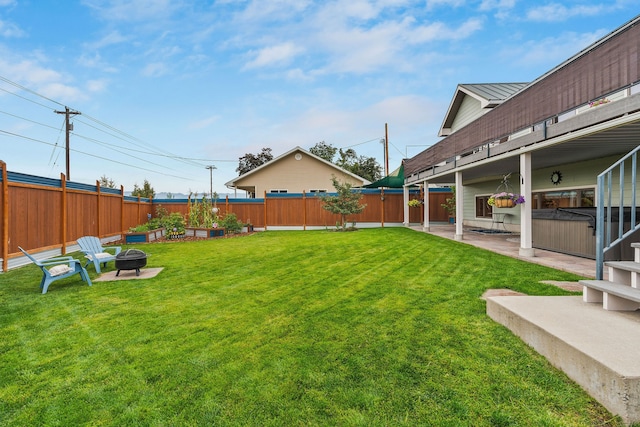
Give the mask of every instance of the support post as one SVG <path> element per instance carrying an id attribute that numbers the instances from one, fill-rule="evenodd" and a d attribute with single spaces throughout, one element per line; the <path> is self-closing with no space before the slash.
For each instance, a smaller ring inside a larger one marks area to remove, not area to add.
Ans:
<path id="1" fill-rule="evenodd" d="M 463 199 L 464 191 L 462 183 L 462 172 L 458 170 L 455 174 L 456 198 L 456 207 L 455 236 L 455 240 L 459 241 L 463 240 L 463 218 L 464 206 Z"/>
<path id="2" fill-rule="evenodd" d="M 520 236 L 520 244 L 519 255 L 526 257 L 535 257 L 535 251 L 532 246 L 532 193 L 531 178 L 532 174 L 531 167 L 531 153 L 524 153 L 520 155 L 520 193 L 525 197 L 525 203 L 520 205 L 521 213 Z"/>
<path id="3" fill-rule="evenodd" d="M 427 181 L 424 181 L 423 188 L 424 199 L 423 207 L 424 211 L 423 212 L 424 217 L 423 218 L 423 231 L 428 232 L 430 231 L 430 223 L 429 225 L 430 219 L 429 220 L 430 212 L 430 197 L 428 183 Z"/>
<path id="4" fill-rule="evenodd" d="M 409 208 L 408 204 L 409 198 L 409 188 L 407 185 L 403 185 L 403 225 L 407 228 L 410 224 Z"/>

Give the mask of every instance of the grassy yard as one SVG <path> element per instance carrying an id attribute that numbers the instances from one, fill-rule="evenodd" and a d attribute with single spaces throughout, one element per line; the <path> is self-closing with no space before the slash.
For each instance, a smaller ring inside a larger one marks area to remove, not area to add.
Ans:
<path id="1" fill-rule="evenodd" d="M 345 233 L 323 231 L 259 233 L 239 238 L 135 246 L 150 254 L 148 266 L 165 269 L 154 279 L 96 283 L 89 288 L 76 277 L 52 284 L 47 295 L 38 294 L 39 270 L 31 265 L 0 275 L 0 425 L 121 426 L 129 425 L 292 426 L 614 426 L 623 425 L 569 379 L 512 334 L 486 316 L 482 294 L 486 289 L 506 287 L 533 295 L 562 295 L 567 293 L 540 280 L 578 280 L 577 276 L 502 256 L 459 243 L 402 228 L 384 228 Z"/>

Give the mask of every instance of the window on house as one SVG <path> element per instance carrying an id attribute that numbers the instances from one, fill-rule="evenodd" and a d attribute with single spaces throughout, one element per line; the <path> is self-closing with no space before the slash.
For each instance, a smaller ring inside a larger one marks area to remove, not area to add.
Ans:
<path id="1" fill-rule="evenodd" d="M 542 192 L 536 192 L 532 194 L 532 209 L 550 209 L 561 208 L 584 207 L 595 207 L 595 189 L 591 188 L 587 188 L 585 189 L 567 189 Z"/>
<path id="2" fill-rule="evenodd" d="M 270 193 L 288 193 L 288 190 L 284 189 L 272 189 L 271 188 Z"/>
<path id="3" fill-rule="evenodd" d="M 312 193 L 327 193 L 327 190 L 325 189 L 310 189 L 309 192 Z"/>
<path id="4" fill-rule="evenodd" d="M 486 195 L 487 196 L 476 196 L 476 217 L 481 218 L 492 218 L 492 207 L 487 203 L 490 196 Z"/>

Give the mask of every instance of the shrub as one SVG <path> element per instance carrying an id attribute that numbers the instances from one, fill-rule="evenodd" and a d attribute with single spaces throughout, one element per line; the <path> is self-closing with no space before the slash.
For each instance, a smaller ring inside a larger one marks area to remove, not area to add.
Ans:
<path id="1" fill-rule="evenodd" d="M 237 219 L 236 215 L 233 213 L 228 213 L 219 221 L 219 226 L 225 229 L 225 233 L 230 234 L 234 234 L 240 232 L 243 226 L 243 222 Z"/>

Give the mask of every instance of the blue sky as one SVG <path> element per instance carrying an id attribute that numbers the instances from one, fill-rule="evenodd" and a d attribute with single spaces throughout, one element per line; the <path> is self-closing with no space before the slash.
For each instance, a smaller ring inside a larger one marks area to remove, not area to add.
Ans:
<path id="1" fill-rule="evenodd" d="M 157 192 L 209 192 L 210 173 L 205 166 L 214 165 L 213 186 L 218 193 L 230 192 L 223 184 L 237 176 L 238 157 L 270 147 L 276 157 L 297 146 L 308 149 L 321 140 L 340 148 L 354 148 L 359 155 L 374 156 L 383 166 L 385 122 L 389 129 L 389 164 L 392 171 L 404 157 L 412 157 L 439 140 L 437 133 L 458 83 L 529 82 L 639 14 L 636 0 L 587 1 L 461 0 L 224 0 L 220 1 L 154 0 L 0 0 L 0 157 L 11 171 L 56 178 L 65 172 L 63 115 L 54 113 L 68 107 L 83 114 L 72 118 L 70 180 L 92 184 L 104 174 L 129 191 L 147 179 Z"/>

